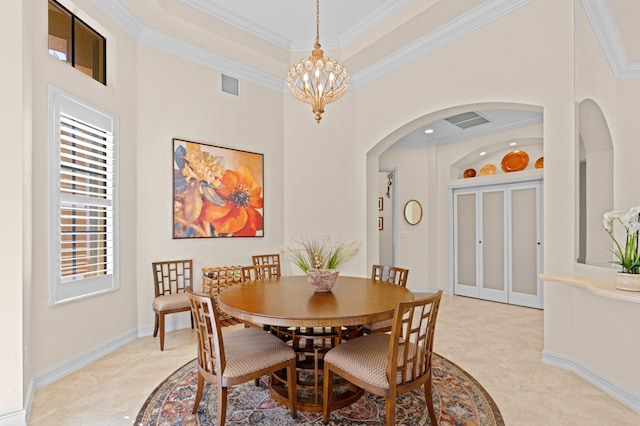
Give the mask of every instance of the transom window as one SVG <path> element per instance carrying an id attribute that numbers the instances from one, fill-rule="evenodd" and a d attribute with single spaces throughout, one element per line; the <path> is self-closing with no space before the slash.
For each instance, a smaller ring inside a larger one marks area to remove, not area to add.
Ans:
<path id="1" fill-rule="evenodd" d="M 48 1 L 48 49 L 50 54 L 59 59 L 66 62 L 94 79 L 106 85 L 106 42 L 105 38 L 57 2 L 53 0 Z"/>

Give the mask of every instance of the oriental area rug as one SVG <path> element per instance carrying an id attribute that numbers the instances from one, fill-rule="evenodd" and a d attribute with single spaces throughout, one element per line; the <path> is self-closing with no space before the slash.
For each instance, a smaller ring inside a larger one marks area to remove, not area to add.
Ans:
<path id="1" fill-rule="evenodd" d="M 461 368 L 445 358 L 434 354 L 433 359 L 433 390 L 435 411 L 439 419 L 439 425 L 474 426 L 503 426 L 504 422 L 497 406 L 491 397 L 477 381 Z M 216 393 L 214 385 L 205 385 L 203 396 L 197 414 L 191 414 L 197 387 L 197 361 L 193 360 L 181 367 L 161 383 L 150 395 L 138 414 L 135 424 L 148 426 L 157 425 L 194 425 L 216 425 Z M 322 425 L 322 414 L 298 411 L 298 419 L 292 419 L 288 408 L 277 403 L 270 397 L 265 376 L 257 387 L 252 381 L 229 388 L 226 425 Z M 350 406 L 331 412 L 330 425 L 376 425 L 385 423 L 385 399 L 366 392 L 359 400 Z M 424 397 L 424 387 L 397 397 L 396 425 L 431 425 Z"/>

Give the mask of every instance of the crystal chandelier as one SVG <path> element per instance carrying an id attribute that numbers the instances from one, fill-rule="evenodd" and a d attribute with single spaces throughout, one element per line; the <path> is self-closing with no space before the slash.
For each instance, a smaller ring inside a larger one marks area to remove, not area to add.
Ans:
<path id="1" fill-rule="evenodd" d="M 290 67 L 286 80 L 289 89 L 296 98 L 311 105 L 317 122 L 319 123 L 326 104 L 336 101 L 344 94 L 349 84 L 349 74 L 342 64 L 336 60 L 324 56 L 319 40 L 319 0 L 316 0 L 316 39 L 311 56 L 303 58 Z"/>

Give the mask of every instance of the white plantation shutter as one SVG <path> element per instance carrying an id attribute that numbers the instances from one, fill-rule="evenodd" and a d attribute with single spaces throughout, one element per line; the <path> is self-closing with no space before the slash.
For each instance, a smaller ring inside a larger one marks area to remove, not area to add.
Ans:
<path id="1" fill-rule="evenodd" d="M 51 225 L 51 272 L 50 302 L 53 304 L 117 288 L 116 271 L 116 219 L 115 210 L 116 190 L 115 119 L 75 100 L 51 87 L 50 92 L 50 107 L 52 111 L 51 135 L 53 140 L 51 154 L 51 183 L 53 199 Z"/>

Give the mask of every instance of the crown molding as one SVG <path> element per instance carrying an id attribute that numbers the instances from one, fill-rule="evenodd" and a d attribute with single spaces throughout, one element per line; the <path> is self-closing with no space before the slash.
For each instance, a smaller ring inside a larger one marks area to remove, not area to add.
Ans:
<path id="1" fill-rule="evenodd" d="M 135 40 L 139 43 L 227 74 L 279 92 L 287 92 L 284 76 L 276 76 L 246 65 L 151 28 L 145 26 L 118 0 L 90 0 L 107 18 L 120 27 Z M 511 12 L 531 2 L 533 0 L 487 0 L 478 6 L 463 14 L 432 32 L 400 49 L 351 77 L 353 88 L 362 87 L 463 36 L 474 31 Z M 187 2 L 194 2 L 200 0 L 180 0 Z M 390 12 L 393 8 L 385 8 L 386 12 Z"/>
<path id="2" fill-rule="evenodd" d="M 250 21 L 245 18 L 234 13 L 220 6 L 214 2 L 203 0 L 178 0 L 181 2 L 217 19 L 218 19 L 247 33 L 255 36 L 286 50 L 291 50 L 292 40 L 288 38 L 269 30 L 256 22 Z"/>
<path id="3" fill-rule="evenodd" d="M 629 62 L 627 55 L 608 1 L 596 0 L 581 0 L 581 3 L 590 22 L 611 69 L 616 78 L 640 78 L 640 63 L 636 62 Z"/>
<path id="4" fill-rule="evenodd" d="M 310 50 L 312 46 L 312 40 L 292 40 L 268 29 L 256 22 L 251 21 L 224 8 L 215 3 L 204 0 L 178 0 L 181 2 L 229 24 L 247 33 L 251 34 L 288 51 L 299 51 Z M 326 49 L 338 49 L 352 41 L 383 21 L 410 2 L 412 0 L 390 0 L 362 19 L 354 28 L 339 36 L 339 40 L 325 40 L 322 45 Z"/>
<path id="5" fill-rule="evenodd" d="M 340 49 L 347 45 L 366 33 L 370 30 L 384 21 L 411 2 L 411 0 L 395 0 L 387 2 L 364 17 L 355 25 L 347 31 L 339 35 L 338 41 L 326 40 L 322 43 L 324 49 L 332 50 L 333 49 Z M 292 42 L 291 47 L 291 51 L 299 51 L 310 50 L 312 45 L 310 41 L 297 40 Z M 180 0 L 183 1 L 192 1 L 190 0 Z"/>
<path id="6" fill-rule="evenodd" d="M 145 28 L 143 24 L 118 0 L 114 1 L 104 0 L 89 0 L 96 7 L 111 21 L 122 29 L 135 40 L 138 40 Z"/>
<path id="7" fill-rule="evenodd" d="M 344 33 L 340 35 L 340 44 L 342 48 L 352 42 L 373 28 L 378 25 L 404 7 L 412 0 L 394 0 L 396 1 L 389 2 L 373 11 L 352 28 Z"/>
<path id="8" fill-rule="evenodd" d="M 183 40 L 170 36 L 160 31 L 145 26 L 118 0 L 90 0 L 94 5 L 109 19 L 124 30 L 129 36 L 139 43 L 170 54 L 215 70 L 236 78 L 246 80 L 266 88 L 280 92 L 285 92 L 285 82 L 283 77 L 278 77 L 255 68 L 240 63 L 208 50 L 201 48 Z"/>
<path id="9" fill-rule="evenodd" d="M 354 75 L 351 80 L 354 87 L 362 87 L 384 76 L 445 45 L 494 21 L 531 2 L 533 0 L 488 0 L 440 27 L 432 32 L 398 50 Z"/>

